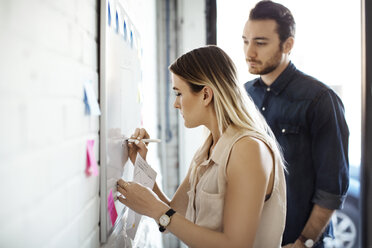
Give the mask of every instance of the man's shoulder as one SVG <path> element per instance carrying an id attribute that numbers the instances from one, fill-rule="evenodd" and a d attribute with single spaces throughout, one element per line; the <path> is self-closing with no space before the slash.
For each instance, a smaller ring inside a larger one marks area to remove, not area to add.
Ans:
<path id="1" fill-rule="evenodd" d="M 308 98 L 313 98 L 322 94 L 327 91 L 331 91 L 331 88 L 316 78 L 314 77 L 297 70 L 290 84 L 288 84 L 288 91 L 293 92 L 295 92 L 296 95 Z"/>
<path id="2" fill-rule="evenodd" d="M 258 83 L 259 78 L 255 78 L 255 79 L 248 81 L 244 84 L 244 87 L 247 92 L 249 92 L 249 91 L 253 86 L 257 81 Z"/>

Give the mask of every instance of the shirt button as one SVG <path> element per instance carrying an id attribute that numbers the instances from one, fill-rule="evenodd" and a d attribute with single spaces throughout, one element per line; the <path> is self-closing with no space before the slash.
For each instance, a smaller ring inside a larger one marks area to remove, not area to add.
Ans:
<path id="1" fill-rule="evenodd" d="M 285 133 L 286 131 L 286 129 L 282 129 L 282 133 Z"/>
<path id="2" fill-rule="evenodd" d="M 266 108 L 264 107 L 262 107 L 262 111 L 265 111 Z"/>
<path id="3" fill-rule="evenodd" d="M 269 92 L 271 89 L 269 86 L 266 90 Z"/>

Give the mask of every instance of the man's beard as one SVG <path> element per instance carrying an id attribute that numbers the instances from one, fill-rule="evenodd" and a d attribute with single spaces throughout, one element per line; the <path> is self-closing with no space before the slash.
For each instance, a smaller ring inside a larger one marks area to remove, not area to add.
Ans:
<path id="1" fill-rule="evenodd" d="M 282 51 L 283 49 L 281 45 L 279 49 L 266 63 L 265 63 L 262 69 L 252 71 L 250 67 L 248 71 L 252 74 L 259 75 L 265 75 L 272 72 L 273 71 L 280 65 L 282 57 Z M 255 62 L 261 64 L 263 63 L 260 61 L 250 60 L 253 62 Z"/>

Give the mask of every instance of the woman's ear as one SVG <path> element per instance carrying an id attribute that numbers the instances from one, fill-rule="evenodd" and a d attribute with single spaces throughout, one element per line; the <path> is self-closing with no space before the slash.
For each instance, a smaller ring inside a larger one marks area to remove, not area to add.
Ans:
<path id="1" fill-rule="evenodd" d="M 207 86 L 205 86 L 202 90 L 203 98 L 204 106 L 208 106 L 212 101 L 213 97 L 213 92 L 211 88 Z"/>

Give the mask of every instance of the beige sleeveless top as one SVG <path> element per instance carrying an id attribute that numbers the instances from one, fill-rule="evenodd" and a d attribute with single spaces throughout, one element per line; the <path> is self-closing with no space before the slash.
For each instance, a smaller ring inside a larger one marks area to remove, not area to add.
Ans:
<path id="1" fill-rule="evenodd" d="M 212 142 L 212 137 L 209 136 L 202 147 L 197 151 L 192 161 L 190 168 L 190 190 L 188 193 L 189 200 L 186 215 L 187 219 L 196 224 L 217 231 L 223 231 L 223 224 L 224 198 L 227 184 L 226 171 L 227 162 L 233 145 L 241 138 L 245 136 L 255 137 L 261 140 L 258 135 L 246 130 L 239 130 L 231 126 L 229 126 L 220 138 L 217 143 L 210 158 L 208 159 L 208 152 Z M 286 192 L 285 179 L 282 165 L 279 159 L 275 158 L 274 182 L 272 193 L 269 199 L 265 201 L 261 217 L 254 244 L 255 248 L 276 248 L 281 246 L 282 235 L 285 227 L 286 207 Z"/>

